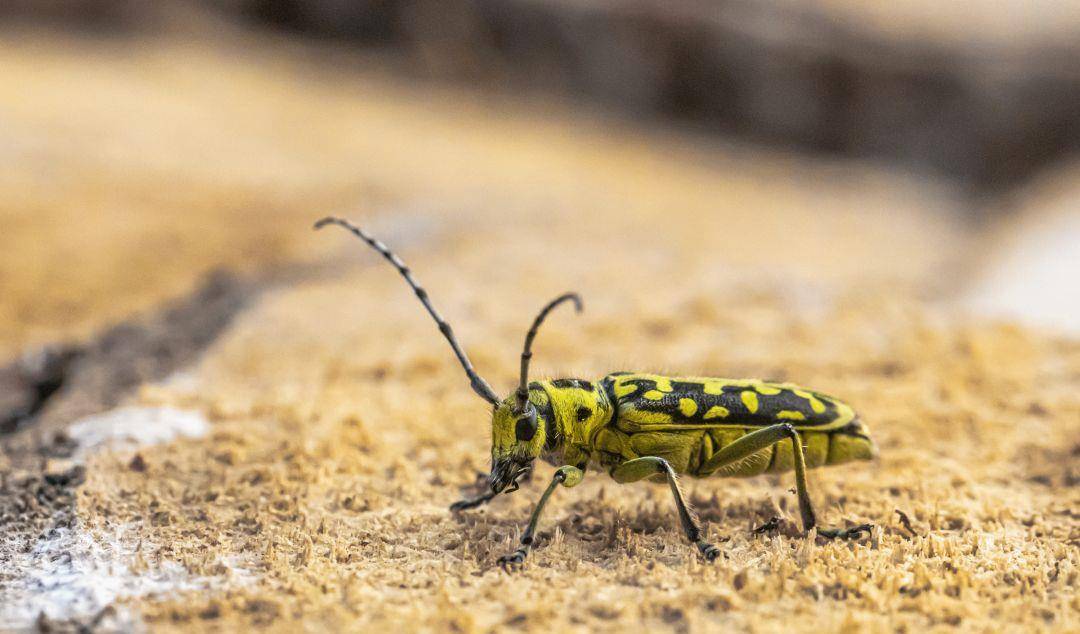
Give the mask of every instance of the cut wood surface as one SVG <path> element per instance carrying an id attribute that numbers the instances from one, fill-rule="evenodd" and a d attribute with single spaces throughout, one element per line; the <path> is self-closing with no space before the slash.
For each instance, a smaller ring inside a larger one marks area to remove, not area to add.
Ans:
<path id="1" fill-rule="evenodd" d="M 974 249 L 954 191 L 937 181 L 857 164 L 820 161 L 573 114 L 557 104 L 481 99 L 458 89 L 406 86 L 348 57 L 329 68 L 268 51 L 264 39 L 137 39 L 116 43 L 11 34 L 0 40 L 0 101 L 10 142 L 0 157 L 0 283 L 1 350 L 9 357 L 28 345 L 64 340 L 99 351 L 105 329 L 130 318 L 157 325 L 159 307 L 184 296 L 208 271 L 226 267 L 258 290 L 166 378 L 149 376 L 62 438 L 37 438 L 48 460 L 39 472 L 6 452 L 2 461 L 0 624 L 147 626 L 150 630 L 356 630 L 367 627 L 442 630 L 604 631 L 613 629 L 795 631 L 930 629 L 1065 631 L 1078 628 L 1080 345 L 1076 339 L 960 316 L 939 301 L 956 291 Z M 686 481 L 690 498 L 725 556 L 707 565 L 681 537 L 669 494 L 661 485 L 617 486 L 598 472 L 576 489 L 557 492 L 529 564 L 511 577 L 494 564 L 513 545 L 550 470 L 479 511 L 453 515 L 447 509 L 488 465 L 489 411 L 471 392 L 449 349 L 408 289 L 385 262 L 343 232 L 311 232 L 311 222 L 328 212 L 351 217 L 399 250 L 458 333 L 480 371 L 501 392 L 513 388 L 524 330 L 542 302 L 567 289 L 583 293 L 584 315 L 554 315 L 534 347 L 536 375 L 595 377 L 620 368 L 792 380 L 841 396 L 856 406 L 882 449 L 880 461 L 811 472 L 811 490 L 824 524 L 874 523 L 872 536 L 853 542 L 818 542 L 798 537 L 790 478 Z M 130 440 L 112 449 L 79 450 L 110 433 Z M 131 432 L 141 424 L 166 427 L 153 440 Z M 772 535 L 751 532 L 774 515 L 782 518 Z"/>

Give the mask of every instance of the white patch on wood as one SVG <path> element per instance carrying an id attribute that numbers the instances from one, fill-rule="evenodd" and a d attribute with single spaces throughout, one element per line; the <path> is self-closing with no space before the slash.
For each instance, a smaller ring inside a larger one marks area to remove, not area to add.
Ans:
<path id="1" fill-rule="evenodd" d="M 80 419 L 68 428 L 67 434 L 80 445 L 75 457 L 83 457 L 104 447 L 117 448 L 153 445 L 171 441 L 179 437 L 196 438 L 206 435 L 209 430 L 209 423 L 200 413 L 165 407 L 141 407 L 134 406 L 120 408 L 101 414 Z"/>
<path id="2" fill-rule="evenodd" d="M 109 524 L 105 529 L 90 531 L 80 526 L 55 528 L 42 535 L 30 551 L 18 553 L 3 563 L 5 580 L 0 586 L 0 631 L 30 630 L 41 613 L 50 619 L 74 619 L 84 624 L 117 600 L 244 584 L 254 577 L 247 566 L 255 562 L 221 561 L 228 573 L 225 577 L 206 578 L 192 575 L 179 563 L 167 561 L 155 562 L 149 553 L 141 554 L 146 567 L 138 566 L 141 526 L 136 524 Z M 165 407 L 125 407 L 81 419 L 69 427 L 68 434 L 80 444 L 74 459 L 83 462 L 92 453 L 105 449 L 129 449 L 168 442 L 178 438 L 196 438 L 209 433 L 210 424 L 200 413 Z M 127 630 L 139 626 L 135 616 L 122 611 L 110 617 L 109 626 Z"/>
<path id="3" fill-rule="evenodd" d="M 140 525 L 112 525 L 105 531 L 87 531 L 80 527 L 54 529 L 40 539 L 31 552 L 18 555 L 10 564 L 11 569 L 22 574 L 7 589 L 4 603 L 0 610 L 0 628 L 5 631 L 29 628 L 42 613 L 50 620 L 76 620 L 85 624 L 106 607 L 120 599 L 173 594 L 186 591 L 205 590 L 225 585 L 222 579 L 193 576 L 178 562 L 148 563 L 145 570 L 136 573 L 131 567 L 138 558 Z M 242 585 L 254 578 L 245 565 L 253 562 L 223 561 L 230 585 Z M 127 630 L 137 625 L 137 617 L 119 609 L 107 622 L 112 626 Z M 142 556 L 150 560 L 149 553 Z"/>

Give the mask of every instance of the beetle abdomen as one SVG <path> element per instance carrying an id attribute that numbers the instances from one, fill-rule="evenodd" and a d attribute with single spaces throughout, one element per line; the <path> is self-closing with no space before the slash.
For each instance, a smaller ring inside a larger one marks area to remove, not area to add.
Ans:
<path id="1" fill-rule="evenodd" d="M 750 477 L 767 473 L 785 473 L 794 470 L 794 459 L 791 443 L 786 440 L 765 448 L 749 457 L 716 472 L 704 472 L 700 469 L 718 452 L 756 428 L 724 428 L 678 430 L 668 432 L 652 431 L 628 434 L 611 428 L 600 430 L 595 439 L 598 463 L 609 469 L 628 460 L 646 456 L 664 457 L 678 473 L 699 477 L 717 476 L 726 477 Z M 873 444 L 867 437 L 852 433 L 846 428 L 829 432 L 805 431 L 800 434 L 807 469 L 870 458 L 873 452 Z"/>
<path id="2" fill-rule="evenodd" d="M 687 467 L 687 474 L 702 477 L 716 475 L 727 477 L 750 477 L 767 473 L 785 473 L 794 470 L 794 459 L 791 442 L 785 441 L 772 445 L 718 473 L 703 473 L 699 470 L 714 454 L 754 429 L 722 428 L 703 430 L 695 459 Z M 805 431 L 801 435 L 805 463 L 808 469 L 845 462 L 855 459 L 844 441 L 837 443 L 832 442 L 841 433 Z"/>

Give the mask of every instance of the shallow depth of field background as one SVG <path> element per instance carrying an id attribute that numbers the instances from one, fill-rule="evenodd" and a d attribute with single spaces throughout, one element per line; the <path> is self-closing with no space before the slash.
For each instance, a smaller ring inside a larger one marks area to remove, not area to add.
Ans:
<path id="1" fill-rule="evenodd" d="M 720 0 L 705 2 L 238 0 L 144 3 L 120 0 L 13 0 L 0 13 L 0 630 L 347 629 L 394 626 L 408 630 L 868 630 L 1068 631 L 1080 627 L 1080 210 L 1080 71 L 1080 2 L 902 1 L 876 7 L 846 0 Z M 583 293 L 585 315 L 556 314 L 537 341 L 534 373 L 594 378 L 615 370 L 768 377 L 803 383 L 852 401 L 880 444 L 881 460 L 812 473 L 811 491 L 826 524 L 875 523 L 874 535 L 854 543 L 808 542 L 800 536 L 789 477 L 687 482 L 691 499 L 726 558 L 707 566 L 683 543 L 666 487 L 613 485 L 601 474 L 555 496 L 530 565 L 509 577 L 493 564 L 515 542 L 550 468 L 519 492 L 466 515 L 447 511 L 487 465 L 488 416 L 414 296 L 377 255 L 334 228 L 315 233 L 310 224 L 325 214 L 347 216 L 385 240 L 412 266 L 488 381 L 509 392 L 525 327 L 545 300 L 568 289 Z M 775 514 L 785 519 L 769 536 L 750 532 Z"/>

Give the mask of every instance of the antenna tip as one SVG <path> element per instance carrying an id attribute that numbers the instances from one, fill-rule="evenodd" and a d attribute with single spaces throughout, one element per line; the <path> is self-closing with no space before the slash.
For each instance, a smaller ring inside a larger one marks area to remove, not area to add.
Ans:
<path id="1" fill-rule="evenodd" d="M 320 219 L 313 224 L 313 229 L 318 230 L 322 228 L 328 224 L 340 222 L 336 218 L 328 216 Z"/>
<path id="2" fill-rule="evenodd" d="M 576 292 L 571 292 L 567 295 L 573 302 L 575 306 L 575 311 L 580 314 L 583 310 L 583 302 L 580 295 Z"/>

